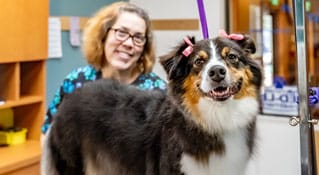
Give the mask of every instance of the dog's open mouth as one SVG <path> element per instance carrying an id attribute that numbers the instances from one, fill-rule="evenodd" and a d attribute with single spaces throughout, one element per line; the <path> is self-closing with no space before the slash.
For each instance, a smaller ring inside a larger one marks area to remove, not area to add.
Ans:
<path id="1" fill-rule="evenodd" d="M 224 101 L 228 99 L 230 97 L 235 94 L 241 89 L 242 82 L 241 80 L 237 82 L 230 86 L 220 86 L 216 87 L 208 92 L 206 95 L 211 98 L 218 101 Z"/>

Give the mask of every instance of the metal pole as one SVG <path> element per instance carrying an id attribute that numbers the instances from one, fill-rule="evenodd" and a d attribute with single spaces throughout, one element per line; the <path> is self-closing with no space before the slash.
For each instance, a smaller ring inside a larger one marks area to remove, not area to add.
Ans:
<path id="1" fill-rule="evenodd" d="M 307 63 L 307 59 L 306 61 L 307 55 L 306 39 L 305 10 L 305 0 L 294 0 L 294 8 L 295 28 L 296 42 L 297 46 L 298 80 L 299 105 L 300 127 L 300 139 L 301 173 L 303 175 L 315 175 L 313 152 L 313 126 L 311 122 L 311 117 L 309 112 L 308 99 L 309 94 L 308 91 L 308 84 Z"/>

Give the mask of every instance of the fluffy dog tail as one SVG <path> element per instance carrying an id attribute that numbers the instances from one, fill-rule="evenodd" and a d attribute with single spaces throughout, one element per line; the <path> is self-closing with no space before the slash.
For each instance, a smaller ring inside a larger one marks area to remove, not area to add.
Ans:
<path id="1" fill-rule="evenodd" d="M 53 160 L 52 154 L 52 150 L 50 148 L 50 142 L 49 138 L 50 134 L 50 129 L 49 129 L 46 134 L 46 135 L 42 149 L 41 166 L 41 175 L 58 175 L 58 173 L 56 169 L 56 167 Z"/>

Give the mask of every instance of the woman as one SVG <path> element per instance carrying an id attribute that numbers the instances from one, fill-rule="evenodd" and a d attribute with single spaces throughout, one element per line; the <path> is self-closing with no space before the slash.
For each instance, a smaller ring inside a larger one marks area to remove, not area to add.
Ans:
<path id="1" fill-rule="evenodd" d="M 133 85 L 143 90 L 161 90 L 165 91 L 167 83 L 151 71 L 155 62 L 155 54 L 149 16 L 144 10 L 130 3 L 124 2 L 116 2 L 99 10 L 88 22 L 83 32 L 83 52 L 89 65 L 84 67 L 79 68 L 70 73 L 64 80 L 61 86 L 56 93 L 53 100 L 49 105 L 44 123 L 41 129 L 44 135 L 50 126 L 53 118 L 59 107 L 59 106 L 65 95 L 72 93 L 75 89 L 81 87 L 84 83 L 103 78 L 111 78 L 116 79 L 122 83 L 129 85 Z"/>

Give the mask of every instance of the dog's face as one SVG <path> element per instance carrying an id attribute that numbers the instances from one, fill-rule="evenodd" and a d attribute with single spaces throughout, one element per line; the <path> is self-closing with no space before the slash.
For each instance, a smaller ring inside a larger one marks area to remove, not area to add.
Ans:
<path id="1" fill-rule="evenodd" d="M 173 95 L 178 104 L 182 104 L 193 113 L 196 113 L 196 109 L 201 100 L 210 101 L 215 104 L 222 103 L 233 100 L 239 100 L 248 97 L 252 97 L 253 99 L 257 99 L 259 95 L 259 91 L 262 81 L 262 74 L 259 65 L 251 58 L 251 54 L 256 51 L 255 45 L 253 41 L 249 36 L 245 36 L 243 40 L 233 40 L 222 37 L 217 37 L 213 39 L 202 40 L 195 43 L 194 38 L 189 38 L 193 45 L 193 49 L 189 56 L 184 56 L 183 51 L 190 45 L 185 42 L 182 43 L 178 46 L 169 54 L 161 57 L 161 63 L 166 71 L 168 76 L 169 84 L 169 93 Z"/>

